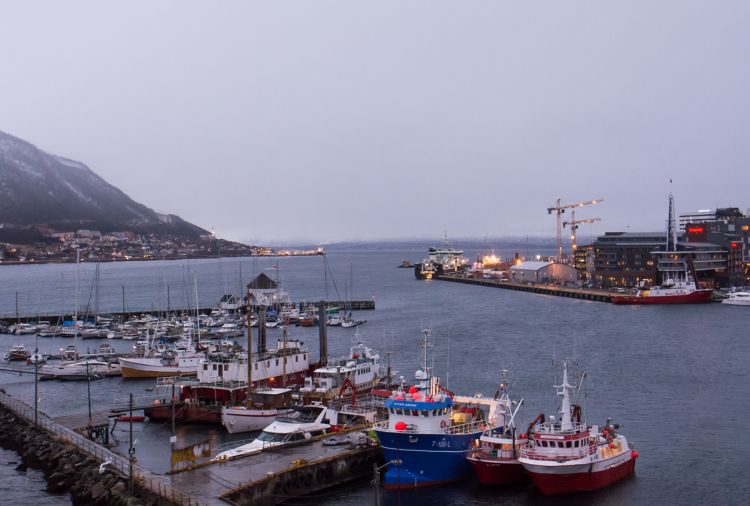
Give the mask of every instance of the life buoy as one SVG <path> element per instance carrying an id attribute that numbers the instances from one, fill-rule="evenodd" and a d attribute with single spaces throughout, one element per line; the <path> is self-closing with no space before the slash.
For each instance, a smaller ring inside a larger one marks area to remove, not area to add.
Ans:
<path id="1" fill-rule="evenodd" d="M 440 424 L 441 428 L 446 428 L 447 424 L 445 420 L 442 420 Z"/>

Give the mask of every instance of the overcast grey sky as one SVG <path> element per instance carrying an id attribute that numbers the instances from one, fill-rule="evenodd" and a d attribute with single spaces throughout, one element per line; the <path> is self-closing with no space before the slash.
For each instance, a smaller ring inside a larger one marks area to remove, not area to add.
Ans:
<path id="1" fill-rule="evenodd" d="M 452 237 L 555 234 L 555 222 L 545 211 L 558 196 L 567 202 L 604 197 L 605 203 L 580 211 L 579 217 L 602 217 L 602 223 L 580 227 L 582 235 L 614 230 L 660 230 L 665 220 L 670 176 L 678 212 L 720 206 L 749 207 L 750 57 L 750 1 L 644 1 L 345 1 L 1 2 L 0 129 L 54 153 L 82 161 L 133 198 L 161 212 L 175 213 L 228 239 L 258 241 L 441 237 L 445 228 Z"/>

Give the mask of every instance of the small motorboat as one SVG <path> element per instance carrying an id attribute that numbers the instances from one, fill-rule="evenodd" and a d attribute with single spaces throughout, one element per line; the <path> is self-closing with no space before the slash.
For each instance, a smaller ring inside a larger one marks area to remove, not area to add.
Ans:
<path id="1" fill-rule="evenodd" d="M 27 351 L 22 343 L 17 345 L 13 345 L 7 353 L 6 358 L 7 361 L 27 361 L 31 356 L 31 352 Z"/>
<path id="2" fill-rule="evenodd" d="M 326 446 L 336 446 L 340 445 L 349 444 L 350 442 L 348 439 L 335 436 L 331 436 L 322 440 L 322 444 Z"/>
<path id="3" fill-rule="evenodd" d="M 120 415 L 115 419 L 119 422 L 144 422 L 146 418 L 144 415 L 135 415 L 131 416 L 127 415 Z"/>
<path id="4" fill-rule="evenodd" d="M 728 297 L 722 300 L 722 304 L 733 305 L 746 306 L 750 306 L 750 292 L 738 291 L 728 293 Z"/>

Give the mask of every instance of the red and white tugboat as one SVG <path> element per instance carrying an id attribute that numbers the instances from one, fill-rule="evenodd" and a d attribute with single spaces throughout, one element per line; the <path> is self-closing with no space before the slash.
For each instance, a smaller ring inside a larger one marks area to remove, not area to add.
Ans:
<path id="1" fill-rule="evenodd" d="M 563 384 L 556 386 L 558 393 L 562 398 L 561 418 L 558 422 L 552 417 L 546 423 L 542 414 L 536 419 L 542 422 L 534 426 L 529 436 L 529 443 L 521 451 L 520 463 L 531 477 L 535 485 L 546 495 L 553 495 L 596 490 L 612 484 L 634 473 L 635 461 L 638 456 L 637 452 L 629 447 L 627 439 L 616 431 L 617 426 L 608 422 L 605 428 L 600 431 L 596 425 L 589 427 L 581 418 L 581 411 L 578 405 L 571 405 L 570 391 L 573 387 L 567 381 L 567 363 L 563 363 Z"/>
<path id="2" fill-rule="evenodd" d="M 666 249 L 651 252 L 657 259 L 657 267 L 662 279 L 662 285 L 639 289 L 635 295 L 614 295 L 610 298 L 612 303 L 626 305 L 665 304 L 689 304 L 709 302 L 713 294 L 713 289 L 699 288 L 695 281 L 695 270 L 688 256 L 683 257 L 685 253 L 677 250 L 677 241 L 674 204 L 673 196 L 669 194 L 669 213 Z"/>
<path id="3" fill-rule="evenodd" d="M 485 485 L 506 485 L 521 482 L 528 478 L 518 459 L 521 449 L 527 441 L 517 437 L 514 419 L 523 402 L 523 398 L 516 402 L 511 400 L 508 393 L 508 384 L 504 379 L 500 384 L 495 398 L 499 404 L 497 422 L 494 427 L 484 431 L 479 440 L 479 447 L 469 452 L 467 459 L 471 463 L 480 482 Z M 508 371 L 503 371 L 504 376 Z"/>

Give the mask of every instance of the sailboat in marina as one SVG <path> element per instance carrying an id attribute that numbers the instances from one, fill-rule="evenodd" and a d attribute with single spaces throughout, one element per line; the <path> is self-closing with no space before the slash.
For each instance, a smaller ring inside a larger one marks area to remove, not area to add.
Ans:
<path id="1" fill-rule="evenodd" d="M 123 378 L 152 378 L 176 376 L 197 376 L 200 364 L 205 355 L 196 350 L 196 345 L 193 341 L 193 335 L 192 330 L 185 341 L 177 345 L 172 349 L 168 349 L 161 351 L 156 350 L 153 342 L 151 342 L 145 356 L 137 358 L 121 358 L 120 362 Z M 195 284 L 196 310 L 196 319 L 198 323 L 197 336 L 200 336 L 200 319 L 198 313 L 198 305 L 197 278 Z M 155 356 L 147 356 L 155 352 Z"/>

